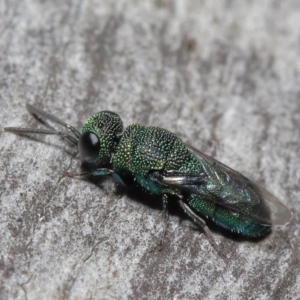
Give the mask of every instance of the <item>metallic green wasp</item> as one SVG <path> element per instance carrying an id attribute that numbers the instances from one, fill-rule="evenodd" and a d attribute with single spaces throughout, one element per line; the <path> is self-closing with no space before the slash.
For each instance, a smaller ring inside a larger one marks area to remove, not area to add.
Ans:
<path id="1" fill-rule="evenodd" d="M 261 237 L 270 233 L 273 225 L 283 225 L 289 222 L 291 218 L 291 213 L 281 202 L 268 192 L 238 172 L 233 170 L 212 158 L 183 143 L 177 136 L 164 129 L 156 127 L 147 127 L 136 124 L 131 125 L 124 129 L 122 120 L 116 113 L 109 111 L 102 111 L 89 118 L 80 132 L 72 126 L 45 112 L 27 104 L 27 110 L 40 119 L 46 119 L 64 126 L 69 133 L 53 130 L 7 127 L 6 131 L 20 134 L 25 133 L 58 135 L 68 140 L 78 148 L 82 161 L 88 165 L 90 175 L 99 176 L 111 175 L 120 183 L 126 184 L 129 179 L 134 180 L 139 186 L 153 194 L 161 195 L 163 204 L 163 212 L 167 217 L 167 204 L 169 199 L 176 199 L 186 214 L 202 227 L 206 225 L 205 219 L 209 219 L 219 226 L 230 231 L 250 238 Z"/>

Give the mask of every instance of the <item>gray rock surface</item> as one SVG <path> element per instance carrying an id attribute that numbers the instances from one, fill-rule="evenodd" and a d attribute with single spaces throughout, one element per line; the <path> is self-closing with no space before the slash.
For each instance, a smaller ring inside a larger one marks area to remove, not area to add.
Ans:
<path id="1" fill-rule="evenodd" d="M 2 0 L 0 4 L 0 183 L 0 299 L 300 299 L 300 188 L 300 2 L 295 0 L 289 1 L 183 1 L 146 1 Z M 221 251 L 229 257 L 227 265 L 210 244 L 206 236 L 193 229 L 189 219 L 172 209 L 163 248 L 159 252 L 158 245 L 163 228 L 160 202 L 147 203 L 148 198 L 118 189 L 111 178 L 97 185 L 92 182 L 61 177 L 61 171 L 79 172 L 80 162 L 69 144 L 56 137 L 22 137 L 3 132 L 3 126 L 42 127 L 26 110 L 27 101 L 79 127 L 92 114 L 101 110 L 112 110 L 119 114 L 126 125 L 134 123 L 164 127 L 205 153 L 209 154 L 264 185 L 295 213 L 291 223 L 283 228 L 276 228 L 270 236 L 259 242 L 237 241 L 213 229 L 212 234 Z"/>

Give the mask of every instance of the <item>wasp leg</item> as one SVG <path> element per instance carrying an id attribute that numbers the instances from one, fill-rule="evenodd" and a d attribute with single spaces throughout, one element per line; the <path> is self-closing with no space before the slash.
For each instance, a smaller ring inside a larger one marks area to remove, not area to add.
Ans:
<path id="1" fill-rule="evenodd" d="M 163 194 L 162 198 L 163 206 L 163 210 L 162 212 L 164 220 L 164 227 L 163 231 L 159 244 L 159 250 L 162 250 L 162 247 L 164 239 L 166 234 L 169 217 L 169 214 L 167 206 L 168 204 L 168 196 L 165 194 Z"/>
<path id="2" fill-rule="evenodd" d="M 122 186 L 126 186 L 126 185 L 120 175 L 114 172 L 115 173 L 112 173 L 113 178 L 117 181 L 117 183 L 121 184 Z"/>
<path id="3" fill-rule="evenodd" d="M 86 177 L 90 175 L 90 173 L 88 172 L 77 173 L 73 173 L 66 171 L 62 171 L 61 174 L 63 177 L 76 178 L 81 179 Z"/>
<path id="4" fill-rule="evenodd" d="M 126 186 L 126 185 L 119 174 L 115 173 L 113 170 L 105 168 L 98 168 L 100 169 L 93 170 L 90 174 L 90 175 L 95 176 L 101 176 L 112 175 L 113 177 L 116 181 L 124 186 Z"/>
<path id="5" fill-rule="evenodd" d="M 95 176 L 101 176 L 110 175 L 114 173 L 113 170 L 105 168 L 98 168 L 100 169 L 96 169 L 92 171 L 91 171 L 90 175 Z"/>
<path id="6" fill-rule="evenodd" d="M 165 220 L 168 220 L 169 218 L 169 214 L 167 206 L 168 204 L 168 197 L 165 193 L 162 198 L 163 204 L 163 216 Z"/>
<path id="7" fill-rule="evenodd" d="M 182 208 L 187 215 L 191 218 L 192 218 L 195 223 L 202 229 L 206 227 L 206 225 L 205 221 L 193 212 L 190 207 L 181 200 L 179 200 L 179 203 Z"/>
<path id="8" fill-rule="evenodd" d="M 221 251 L 210 233 L 204 220 L 194 213 L 188 205 L 181 200 L 179 200 L 179 203 L 180 205 L 183 209 L 186 214 L 199 226 L 206 236 L 208 240 L 211 245 L 222 258 L 225 262 L 226 264 L 228 263 L 228 259 L 226 255 Z"/>
<path id="9" fill-rule="evenodd" d="M 77 173 L 72 173 L 65 171 L 61 172 L 62 176 L 66 177 L 75 178 L 79 178 L 79 179 L 87 177 L 92 175 L 93 176 L 103 176 L 107 175 L 114 174 L 112 170 L 104 168 L 100 168 L 92 171 Z"/>

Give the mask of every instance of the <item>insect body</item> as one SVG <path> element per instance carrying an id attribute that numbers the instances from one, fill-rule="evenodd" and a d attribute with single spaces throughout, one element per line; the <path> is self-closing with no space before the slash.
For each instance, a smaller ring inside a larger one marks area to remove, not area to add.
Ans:
<path id="1" fill-rule="evenodd" d="M 90 174 L 94 176 L 112 175 L 118 182 L 125 183 L 128 177 L 133 178 L 138 185 L 152 193 L 162 196 L 165 213 L 170 195 L 177 200 L 185 212 L 200 226 L 205 226 L 203 219 L 208 218 L 221 227 L 247 237 L 259 237 L 267 235 L 271 230 L 273 225 L 283 225 L 289 222 L 292 214 L 283 204 L 268 192 L 237 172 L 208 156 L 183 143 L 177 136 L 164 129 L 156 127 L 147 127 L 136 124 L 131 125 L 124 129 L 122 120 L 116 113 L 108 111 L 99 112 L 87 120 L 82 129 L 81 133 L 74 128 L 55 117 L 31 106 L 27 105 L 29 111 L 40 118 L 47 119 L 64 126 L 72 134 L 50 130 L 8 127 L 4 130 L 15 133 L 30 133 L 59 135 L 67 139 L 77 146 L 82 160 L 89 166 Z"/>

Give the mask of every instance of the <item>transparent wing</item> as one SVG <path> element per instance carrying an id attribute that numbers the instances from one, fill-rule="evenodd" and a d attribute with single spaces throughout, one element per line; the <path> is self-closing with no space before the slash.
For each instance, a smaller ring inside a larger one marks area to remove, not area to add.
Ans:
<path id="1" fill-rule="evenodd" d="M 202 167 L 202 171 L 198 174 L 178 171 L 166 171 L 162 177 L 162 182 L 165 184 L 178 187 L 200 195 L 206 198 L 232 210 L 255 218 L 266 224 L 281 225 L 287 224 L 290 220 L 292 215 L 290 210 L 283 205 L 277 198 L 263 188 L 241 174 L 209 156 L 202 153 L 191 146 L 186 145 L 189 150 L 196 156 Z"/>

